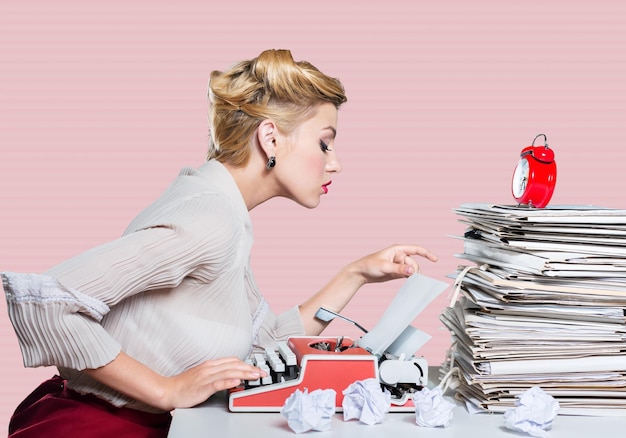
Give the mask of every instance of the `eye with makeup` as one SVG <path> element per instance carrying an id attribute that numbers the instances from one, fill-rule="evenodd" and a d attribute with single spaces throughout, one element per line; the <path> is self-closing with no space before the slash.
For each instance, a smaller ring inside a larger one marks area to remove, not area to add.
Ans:
<path id="1" fill-rule="evenodd" d="M 322 151 L 325 152 L 331 151 L 333 150 L 329 148 L 328 144 L 327 144 L 322 140 L 320 138 L 320 146 Z"/>

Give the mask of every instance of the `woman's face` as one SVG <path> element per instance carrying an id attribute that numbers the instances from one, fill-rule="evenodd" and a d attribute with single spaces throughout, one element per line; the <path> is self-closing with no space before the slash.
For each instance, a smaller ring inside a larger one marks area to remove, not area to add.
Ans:
<path id="1" fill-rule="evenodd" d="M 278 147 L 276 153 L 276 167 L 274 171 L 279 170 L 279 182 L 284 196 L 308 208 L 313 208 L 319 205 L 321 195 L 328 194 L 333 175 L 341 171 L 341 166 L 338 160 L 335 148 L 335 138 L 337 130 L 337 121 L 338 111 L 332 103 L 325 103 L 320 105 L 315 116 L 302 123 L 293 133 L 283 138 L 283 147 Z"/>

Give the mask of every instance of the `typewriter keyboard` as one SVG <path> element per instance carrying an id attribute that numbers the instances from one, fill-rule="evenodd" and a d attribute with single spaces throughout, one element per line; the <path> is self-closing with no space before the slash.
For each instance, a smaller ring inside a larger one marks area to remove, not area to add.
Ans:
<path id="1" fill-rule="evenodd" d="M 259 368 L 267 373 L 266 377 L 251 381 L 244 382 L 244 387 L 249 388 L 292 380 L 298 377 L 299 368 L 295 354 L 286 342 L 280 342 L 275 350 L 267 347 L 263 353 L 256 353 L 247 359 L 246 362 Z"/>

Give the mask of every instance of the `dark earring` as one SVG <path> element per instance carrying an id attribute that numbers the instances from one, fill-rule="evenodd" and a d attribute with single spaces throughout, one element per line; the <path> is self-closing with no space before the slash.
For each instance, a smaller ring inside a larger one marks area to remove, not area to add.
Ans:
<path id="1" fill-rule="evenodd" d="M 266 164 L 266 168 L 269 170 L 270 170 L 276 165 L 276 161 L 275 156 L 271 156 L 268 160 Z"/>

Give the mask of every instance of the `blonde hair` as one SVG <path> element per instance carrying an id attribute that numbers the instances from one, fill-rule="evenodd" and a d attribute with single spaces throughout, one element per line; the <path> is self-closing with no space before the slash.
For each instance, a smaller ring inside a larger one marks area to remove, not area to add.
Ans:
<path id="1" fill-rule="evenodd" d="M 325 75 L 314 66 L 306 61 L 295 62 L 289 50 L 266 50 L 254 59 L 238 63 L 226 72 L 214 71 L 210 74 L 209 89 L 209 116 L 210 138 L 207 159 L 215 159 L 238 166 L 243 166 L 248 162 L 250 154 L 250 139 L 261 122 L 266 119 L 273 120 L 280 131 L 288 135 L 301 123 L 314 116 L 320 104 L 327 102 L 332 103 L 337 108 L 347 100 L 343 86 L 339 80 Z"/>

